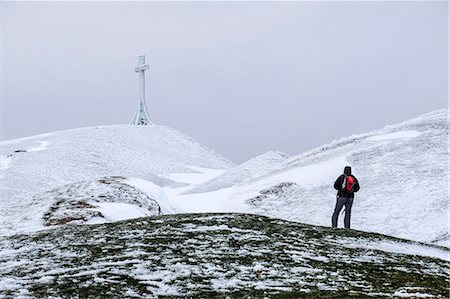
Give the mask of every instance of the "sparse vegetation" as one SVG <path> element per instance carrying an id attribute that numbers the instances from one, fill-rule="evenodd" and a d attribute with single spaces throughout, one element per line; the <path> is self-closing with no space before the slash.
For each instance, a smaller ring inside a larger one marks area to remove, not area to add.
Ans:
<path id="1" fill-rule="evenodd" d="M 70 226 L 28 235 L 20 235 L 0 239 L 1 254 L 0 259 L 0 297 L 41 297 L 57 296 L 62 297 L 123 298 L 150 297 L 169 298 L 191 297 L 206 298 L 346 298 L 369 298 L 408 294 L 414 296 L 426 295 L 445 298 L 449 291 L 450 262 L 437 258 L 392 252 L 368 246 L 372 243 L 382 243 L 397 244 L 401 247 L 416 246 L 425 249 L 448 252 L 445 248 L 433 247 L 376 234 L 350 230 L 335 230 L 269 218 L 257 215 L 237 214 L 182 214 L 147 218 L 97 225 Z"/>
<path id="2" fill-rule="evenodd" d="M 97 203 L 106 202 L 121 202 L 133 204 L 148 210 L 149 215 L 158 214 L 159 206 L 155 200 L 150 198 L 144 193 L 136 188 L 125 183 L 126 178 L 118 176 L 112 176 L 90 181 L 85 181 L 77 182 L 60 187 L 35 196 L 32 202 L 40 202 L 45 201 L 53 203 L 43 215 L 43 224 L 46 226 L 56 226 L 68 224 L 78 224 L 85 223 L 94 218 L 104 218 L 103 214 L 95 209 Z"/>

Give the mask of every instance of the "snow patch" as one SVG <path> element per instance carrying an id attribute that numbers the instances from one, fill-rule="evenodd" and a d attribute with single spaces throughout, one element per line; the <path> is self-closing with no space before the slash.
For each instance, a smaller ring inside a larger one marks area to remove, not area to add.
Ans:
<path id="1" fill-rule="evenodd" d="M 164 176 L 164 177 L 177 182 L 181 183 L 192 184 L 190 185 L 200 184 L 224 173 L 226 170 L 219 169 L 215 169 L 200 167 L 192 166 L 187 166 L 193 171 L 188 173 L 175 173 Z"/>
<path id="2" fill-rule="evenodd" d="M 390 140 L 395 139 L 401 139 L 414 138 L 422 134 L 422 132 L 416 131 L 398 131 L 396 132 L 390 133 L 377 135 L 368 137 L 367 140 L 374 141 Z"/>
<path id="3" fill-rule="evenodd" d="M 6 169 L 10 167 L 10 165 L 12 158 L 7 156 L 1 155 L 0 158 L 0 170 L 2 170 Z"/>
<path id="4" fill-rule="evenodd" d="M 124 183 L 134 187 L 145 193 L 149 197 L 155 200 L 159 205 L 161 209 L 161 213 L 166 214 L 172 214 L 176 213 L 179 209 L 177 209 L 175 205 L 166 195 L 162 188 L 150 182 L 143 179 L 137 178 L 129 178 L 125 180 L 124 179 Z"/>
<path id="5" fill-rule="evenodd" d="M 410 298 L 433 298 L 437 296 L 431 295 L 433 294 L 423 293 L 424 288 L 418 287 L 403 287 L 405 288 L 401 288 L 394 292 L 393 296 L 395 297 Z"/>
<path id="6" fill-rule="evenodd" d="M 118 221 L 149 216 L 152 216 L 152 213 L 146 209 L 132 204 L 115 202 L 104 202 L 100 203 L 92 203 L 97 207 L 91 209 L 99 212 L 103 215 L 105 219 L 94 218 L 86 223 L 99 223 L 106 222 L 103 220 L 112 221 Z"/>
<path id="7" fill-rule="evenodd" d="M 387 252 L 393 252 L 412 255 L 426 256 L 441 259 L 446 261 L 450 261 L 450 252 L 446 250 L 440 249 L 436 247 L 427 246 L 418 244 L 409 243 L 400 243 L 392 241 L 360 242 L 359 240 L 353 240 L 352 242 L 343 244 L 346 248 L 362 248 L 375 250 L 379 250 Z"/>
<path id="8" fill-rule="evenodd" d="M 260 155 L 245 162 L 200 185 L 195 186 L 187 191 L 186 193 L 194 193 L 209 192 L 225 188 L 228 188 L 252 178 L 258 177 L 269 172 L 290 157 L 282 152 L 274 151 L 270 151 L 261 155 Z"/>
<path id="9" fill-rule="evenodd" d="M 49 141 L 39 141 L 40 145 L 38 146 L 32 147 L 27 149 L 26 151 L 29 152 L 34 152 L 46 150 L 47 148 L 50 143 Z"/>

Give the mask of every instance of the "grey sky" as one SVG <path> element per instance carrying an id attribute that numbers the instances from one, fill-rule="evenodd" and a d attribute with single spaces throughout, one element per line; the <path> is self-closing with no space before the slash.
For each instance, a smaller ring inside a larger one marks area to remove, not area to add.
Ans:
<path id="1" fill-rule="evenodd" d="M 138 54 L 146 54 L 151 69 L 147 73 L 147 100 L 152 118 L 156 123 L 173 127 L 205 144 L 236 162 L 240 162 L 269 150 L 280 150 L 289 154 L 297 154 L 338 138 L 379 128 L 437 109 L 447 107 L 447 2 L 437 2 L 24 2 L 2 2 L 3 41 L 2 46 L 2 140 L 52 131 L 92 125 L 129 123 L 137 106 L 137 76 L 134 72 Z"/>

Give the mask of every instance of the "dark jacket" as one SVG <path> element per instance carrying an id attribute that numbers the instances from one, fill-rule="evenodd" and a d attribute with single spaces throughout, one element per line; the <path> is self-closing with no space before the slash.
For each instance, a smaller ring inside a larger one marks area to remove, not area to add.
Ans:
<path id="1" fill-rule="evenodd" d="M 342 190 L 342 186 L 344 179 L 345 175 L 343 174 L 337 178 L 337 179 L 334 184 L 334 187 L 337 191 L 338 189 L 337 196 L 339 197 L 343 197 L 354 198 L 354 193 L 359 191 L 360 188 L 359 183 L 355 176 L 354 176 L 350 174 L 347 176 L 349 176 L 353 177 L 355 181 L 354 185 L 353 190 L 352 192 L 348 192 L 347 190 Z"/>

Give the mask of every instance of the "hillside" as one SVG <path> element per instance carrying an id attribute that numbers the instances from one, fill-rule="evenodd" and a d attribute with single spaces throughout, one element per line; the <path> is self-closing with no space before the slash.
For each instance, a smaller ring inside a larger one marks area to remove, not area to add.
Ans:
<path id="1" fill-rule="evenodd" d="M 116 125 L 76 129 L 46 134 L 25 138 L 0 142 L 0 195 L 0 235 L 31 230 L 40 229 L 39 220 L 56 198 L 46 195 L 41 204 L 33 205 L 33 199 L 39 199 L 39 194 L 77 182 L 91 182 L 107 177 L 139 178 L 160 186 L 188 186 L 184 183 L 178 183 L 163 177 L 175 173 L 199 173 L 211 171 L 222 172 L 234 166 L 232 162 L 181 133 L 171 128 L 160 126 L 144 126 Z"/>
<path id="2" fill-rule="evenodd" d="M 387 126 L 380 130 L 341 139 L 302 154 L 286 159 L 261 176 L 248 179 L 226 189 L 198 194 L 179 195 L 173 198 L 187 211 L 197 212 L 212 211 L 235 211 L 259 214 L 311 224 L 329 226 L 335 203 L 336 192 L 333 187 L 334 180 L 342 173 L 344 166 L 351 165 L 361 184 L 361 189 L 354 202 L 352 217 L 352 227 L 359 230 L 371 231 L 408 239 L 445 245 L 449 246 L 448 221 L 449 198 L 448 191 L 448 110 L 444 109 L 426 114 L 399 124 Z M 342 215 L 338 225 L 342 226 Z"/>
<path id="3" fill-rule="evenodd" d="M 387 126 L 380 130 L 344 138 L 291 158 L 279 152 L 270 152 L 252 159 L 238 166 L 175 130 L 159 126 L 112 126 L 78 129 L 1 142 L 0 177 L 0 235 L 39 230 L 46 225 L 45 215 L 55 209 L 56 220 L 51 223 L 65 223 L 69 219 L 71 223 L 85 223 L 111 221 L 135 217 L 155 215 L 162 208 L 161 213 L 192 212 L 239 212 L 259 214 L 316 225 L 329 226 L 335 202 L 334 181 L 346 165 L 351 165 L 361 184 L 361 190 L 356 196 L 352 216 L 352 228 L 419 241 L 450 246 L 450 240 L 447 228 L 449 204 L 448 185 L 448 109 L 432 112 L 398 124 Z M 110 214 L 119 208 L 132 210 L 119 217 Z M 111 186 L 106 186 L 102 181 L 116 178 Z M 132 194 L 137 194 L 138 201 L 127 200 Z M 60 204 L 61 196 L 71 204 Z M 81 212 L 79 202 L 86 210 Z M 104 217 L 95 217 L 100 213 Z"/>
<path id="4" fill-rule="evenodd" d="M 0 237 L 0 294 L 0 298 L 9 297 L 33 298 L 38 297 L 100 296 L 106 298 L 176 298 L 193 296 L 207 298 L 260 298 L 266 296 L 273 298 L 346 298 L 353 296 L 358 298 L 397 297 L 412 297 L 445 298 L 449 293 L 450 262 L 448 250 L 376 234 L 357 231 L 335 230 L 253 215 L 237 214 L 181 214 L 137 219 L 105 224 L 67 227 L 24 235 Z"/>
<path id="5" fill-rule="evenodd" d="M 237 184 L 250 179 L 261 176 L 269 172 L 288 158 L 289 156 L 283 153 L 274 151 L 270 151 L 251 159 L 237 166 L 214 178 L 187 190 L 185 194 L 209 192 L 226 188 L 231 187 Z"/>

